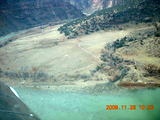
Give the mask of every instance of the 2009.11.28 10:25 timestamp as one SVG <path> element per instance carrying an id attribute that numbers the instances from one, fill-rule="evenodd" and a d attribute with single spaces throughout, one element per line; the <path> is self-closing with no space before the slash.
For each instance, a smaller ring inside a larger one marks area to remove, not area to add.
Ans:
<path id="1" fill-rule="evenodd" d="M 106 105 L 106 109 L 107 111 L 112 110 L 154 110 L 154 105 Z"/>

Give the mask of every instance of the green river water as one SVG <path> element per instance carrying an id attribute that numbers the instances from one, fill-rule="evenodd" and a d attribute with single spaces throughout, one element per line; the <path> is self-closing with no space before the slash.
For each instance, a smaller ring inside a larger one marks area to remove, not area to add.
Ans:
<path id="1" fill-rule="evenodd" d="M 160 120 L 160 89 L 152 89 L 130 90 L 124 90 L 124 91 L 105 94 L 91 94 L 79 92 L 75 93 L 76 92 L 57 92 L 49 90 L 45 90 L 26 88 L 15 88 L 18 93 L 20 96 L 23 102 L 27 104 L 29 108 L 43 120 Z M 106 110 L 106 105 L 118 105 L 119 109 L 120 110 Z M 148 105 L 154 105 L 154 110 L 149 110 L 146 108 L 145 110 L 141 110 L 139 106 L 144 104 L 147 108 Z M 136 105 L 136 109 L 134 110 L 129 110 L 130 106 L 131 105 Z M 122 109 L 122 105 L 126 105 L 126 109 Z"/>

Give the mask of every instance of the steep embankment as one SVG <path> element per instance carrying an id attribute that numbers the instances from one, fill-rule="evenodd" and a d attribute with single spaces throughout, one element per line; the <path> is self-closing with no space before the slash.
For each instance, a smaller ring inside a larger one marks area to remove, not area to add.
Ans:
<path id="1" fill-rule="evenodd" d="M 137 0 L 135 1 L 129 0 L 126 4 L 120 5 L 110 8 L 95 12 L 95 13 L 90 16 L 70 22 L 71 23 L 66 24 L 59 29 L 60 32 L 65 34 L 68 38 L 72 38 L 76 37 L 80 35 L 88 34 L 101 30 L 105 30 L 106 28 L 119 27 L 119 29 L 122 29 L 119 25 L 130 22 L 138 22 L 136 23 L 143 22 L 149 22 L 159 20 L 160 16 L 160 5 L 159 0 L 147 0 L 141 1 Z"/>
<path id="2" fill-rule="evenodd" d="M 6 1 L 1 1 L 0 6 L 0 36 L 4 35 L 8 33 L 29 28 L 36 26 L 44 25 L 45 24 L 60 21 L 68 19 L 72 19 L 84 16 L 81 11 L 76 8 L 70 4 L 61 0 L 23 0 L 13 1 L 10 0 Z"/>
<path id="3" fill-rule="evenodd" d="M 160 60 L 160 41 L 159 36 L 156 35 L 157 30 L 155 30 L 154 26 L 147 26 L 146 24 L 146 27 L 140 28 L 140 26 L 128 36 L 126 36 L 122 39 L 118 39 L 114 42 L 106 45 L 103 51 L 102 50 L 101 60 L 103 61 L 97 68 L 95 72 L 99 72 L 109 76 L 109 80 L 113 82 L 119 81 L 119 80 L 123 81 L 132 82 L 143 84 L 144 82 L 148 87 L 148 82 L 150 83 L 149 85 L 154 86 L 155 82 L 159 84 L 160 74 L 160 68 L 159 64 Z"/>

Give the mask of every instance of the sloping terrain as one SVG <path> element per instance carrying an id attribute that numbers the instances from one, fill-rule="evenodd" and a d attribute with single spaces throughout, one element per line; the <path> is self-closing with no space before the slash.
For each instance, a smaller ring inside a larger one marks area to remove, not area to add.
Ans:
<path id="1" fill-rule="evenodd" d="M 70 19 L 72 19 L 84 16 L 82 12 L 70 4 L 65 2 L 62 0 L 25 0 L 13 1 L 7 0 L 9 1 L 1 1 L 0 6 L 0 36 L 2 36 L 11 32 L 14 32 L 18 30 L 21 30 L 34 27 L 35 26 L 41 26 L 50 23 L 59 22 L 63 20 Z"/>
<path id="2" fill-rule="evenodd" d="M 159 55 L 160 51 L 159 46 L 160 28 L 158 20 L 159 20 L 159 1 L 145 0 L 140 2 L 139 0 L 135 1 L 129 0 L 130 1 L 124 9 L 124 5 L 116 6 L 111 8 L 96 12 L 92 15 L 81 19 L 75 20 L 66 24 L 54 26 L 50 25 L 47 25 L 42 28 L 41 26 L 8 35 L 0 38 L 1 40 L 10 41 L 4 43 L 0 41 L 0 76 L 5 80 L 18 80 L 22 83 L 29 83 L 28 81 L 36 83 L 40 81 L 46 83 L 50 82 L 54 84 L 56 83 L 63 84 L 87 85 L 91 83 L 97 84 L 99 82 L 104 82 L 117 83 L 121 81 L 139 82 L 145 85 L 145 83 L 158 83 L 160 78 L 159 73 L 159 64 L 160 60 Z M 84 83 L 88 80 L 90 83 Z"/>
<path id="3" fill-rule="evenodd" d="M 85 74 L 81 76 L 85 78 L 90 75 L 90 70 L 94 69 L 98 65 L 100 61 L 99 57 L 100 57 L 101 50 L 106 43 L 106 41 L 110 42 L 116 40 L 117 38 L 121 38 L 128 34 L 128 31 L 103 31 L 86 36 L 80 37 L 76 39 L 71 40 L 67 40 L 67 39 L 64 35 L 59 33 L 57 30 L 60 26 L 54 26 L 52 27 L 46 27 L 43 31 L 39 28 L 32 29 L 23 33 L 15 34 L 13 38 L 14 40 L 5 46 L 0 48 L 0 55 L 1 77 L 13 79 L 23 80 L 44 81 L 49 79 L 54 82 L 54 80 L 59 81 L 64 81 L 65 79 L 72 80 L 78 80 L 81 78 L 80 74 Z M 74 78 L 70 77 L 70 78 L 64 77 L 68 75 L 75 76 L 80 76 L 80 78 Z"/>
<path id="4" fill-rule="evenodd" d="M 159 0 L 147 0 L 141 1 L 137 0 L 133 1 L 130 0 L 130 3 L 129 1 L 122 5 L 118 5 L 114 7 L 110 8 L 95 12 L 95 13 L 87 17 L 70 22 L 67 24 L 66 24 L 59 29 L 60 32 L 65 34 L 68 38 L 72 38 L 76 37 L 80 35 L 89 34 L 100 30 L 104 30 L 107 28 L 112 28 L 117 27 L 120 29 L 124 29 L 119 26 L 122 24 L 130 22 L 137 22 L 135 23 L 142 22 L 148 22 L 155 21 L 159 20 L 160 16 L 160 5 Z"/>
<path id="5" fill-rule="evenodd" d="M 103 50 L 101 55 L 101 59 L 102 63 L 95 69 L 94 74 L 102 73 L 106 75 L 111 82 L 128 82 L 128 86 L 132 85 L 139 86 L 137 85 L 144 86 L 152 87 L 155 86 L 160 85 L 160 64 L 159 66 L 160 60 L 160 36 L 156 34 L 158 32 L 157 31 L 154 26 L 150 25 L 145 25 L 146 27 L 142 26 L 144 27 L 138 25 L 137 27 L 135 26 L 131 28 L 135 30 L 133 31 L 128 35 L 121 39 L 117 39 L 117 40 L 109 44 L 106 44 L 105 48 Z M 139 84 L 133 84 L 135 83 L 141 83 Z"/>
<path id="6" fill-rule="evenodd" d="M 70 39 L 77 38 L 80 36 L 84 36 L 89 34 L 96 33 L 102 30 L 106 31 L 111 29 L 125 30 L 129 28 L 133 31 L 128 35 L 121 39 L 118 39 L 106 45 L 101 55 L 101 63 L 94 69 L 96 70 L 91 71 L 92 76 L 98 75 L 105 76 L 109 81 L 113 82 L 117 82 L 123 81 L 128 82 L 143 83 L 140 85 L 154 86 L 157 82 L 159 85 L 160 73 L 160 68 L 159 64 L 160 60 L 159 55 L 159 39 L 160 35 L 159 31 L 160 7 L 159 8 L 160 3 L 159 0 L 148 0 L 138 1 L 140 0 L 133 1 L 129 0 L 120 5 L 114 6 L 114 7 L 95 12 L 95 13 L 87 17 L 81 19 L 75 20 L 64 25 L 58 29 L 62 33 Z"/>
<path id="7" fill-rule="evenodd" d="M 153 82 L 157 83 L 159 79 L 159 61 L 160 63 L 159 55 L 160 51 L 159 46 L 159 37 L 157 36 L 155 26 L 151 24 L 142 24 L 134 25 L 126 25 L 127 27 L 123 30 L 111 30 L 101 31 L 69 40 L 62 34 L 61 34 L 56 30 L 61 26 L 53 26 L 47 27 L 42 30 L 38 28 L 31 29 L 23 33 L 15 34 L 14 38 L 15 40 L 5 46 L 0 48 L 0 67 L 1 65 L 0 75 L 3 80 L 19 81 L 20 83 L 25 82 L 25 84 L 29 84 L 33 82 L 37 83 L 41 82 L 55 84 L 73 84 L 76 86 L 84 86 L 95 85 L 98 83 L 123 81 L 142 82 Z"/>

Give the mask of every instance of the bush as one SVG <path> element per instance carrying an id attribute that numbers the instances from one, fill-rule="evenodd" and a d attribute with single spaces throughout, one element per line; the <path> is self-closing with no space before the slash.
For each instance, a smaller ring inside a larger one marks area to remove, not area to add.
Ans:
<path id="1" fill-rule="evenodd" d="M 4 71 L 0 70 L 0 76 L 5 77 L 7 77 L 13 80 L 18 79 L 26 80 L 41 81 L 46 81 L 46 80 L 50 79 L 51 75 L 50 77 L 48 74 L 38 70 L 39 69 L 33 68 L 32 67 L 32 71 L 28 71 L 28 70 L 24 68 L 20 68 L 22 69 L 16 72 L 14 71 Z"/>
<path id="2" fill-rule="evenodd" d="M 155 34 L 156 37 L 160 37 L 160 31 L 156 31 Z"/>
<path id="3" fill-rule="evenodd" d="M 152 64 L 147 64 L 149 65 L 145 65 L 144 68 L 146 70 L 150 76 L 158 76 L 156 75 L 160 76 L 160 67 L 156 66 Z"/>
<path id="4" fill-rule="evenodd" d="M 117 49 L 128 45 L 126 45 L 127 42 L 131 42 L 137 39 L 135 38 L 129 37 L 125 37 L 121 39 L 117 39 L 114 43 L 113 41 L 112 48 L 113 46 L 116 50 Z"/>
<path id="5" fill-rule="evenodd" d="M 160 24 L 156 23 L 154 25 L 156 29 L 155 34 L 156 37 L 160 37 Z"/>

